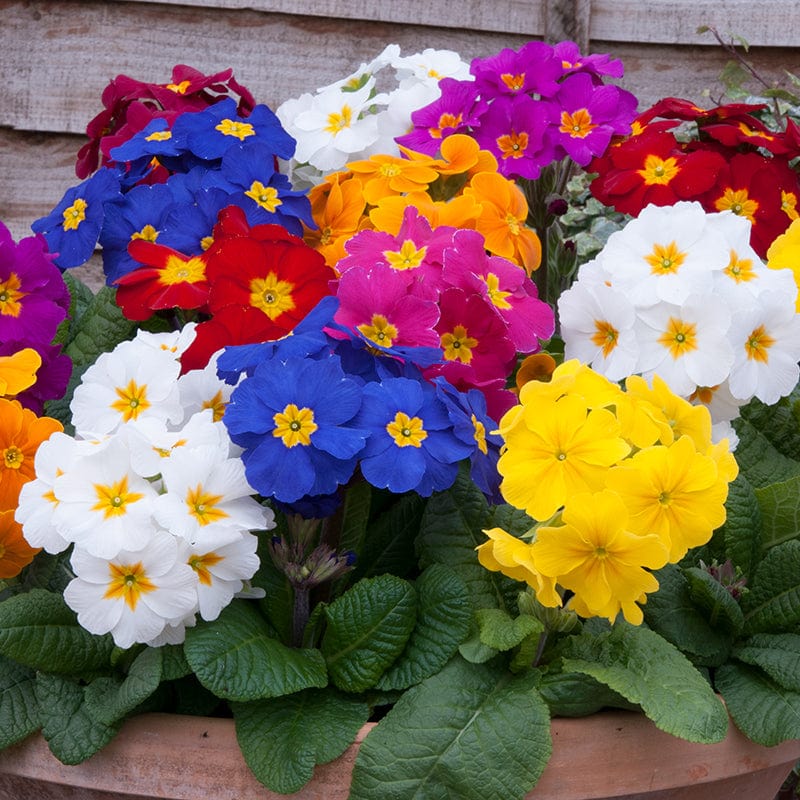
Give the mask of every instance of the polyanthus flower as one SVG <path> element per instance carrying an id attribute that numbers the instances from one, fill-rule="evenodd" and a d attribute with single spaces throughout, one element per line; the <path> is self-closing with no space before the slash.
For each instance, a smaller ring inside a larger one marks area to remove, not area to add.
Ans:
<path id="1" fill-rule="evenodd" d="M 37 370 L 41 367 L 42 362 L 41 357 L 37 351 L 31 348 L 23 348 L 9 355 L 0 355 L 0 396 L 11 400 L 16 395 L 28 388 L 35 383 Z"/>
<path id="2" fill-rule="evenodd" d="M 476 84 L 486 96 L 519 96 L 533 94 L 549 97 L 558 91 L 558 80 L 564 73 L 564 67 L 550 44 L 538 41 L 533 41 L 525 44 L 517 51 L 507 47 L 491 57 L 474 59 L 470 66 L 470 71 L 475 77 Z"/>
<path id="3" fill-rule="evenodd" d="M 792 270 L 796 283 L 800 283 L 800 221 L 796 220 L 789 225 L 786 231 L 772 242 L 766 254 L 768 267 L 775 270 L 788 269 Z M 797 294 L 796 309 L 800 314 L 800 293 Z"/>
<path id="4" fill-rule="evenodd" d="M 178 559 L 178 546 L 174 537 L 165 531 L 154 531 L 142 549 L 122 550 L 109 559 L 95 556 L 79 548 L 73 551 L 71 563 L 76 576 L 65 589 L 64 596 L 67 603 L 77 614 L 80 625 L 96 635 L 111 633 L 117 646 L 127 648 L 138 642 L 146 642 L 156 638 L 171 623 L 176 624 L 197 608 L 196 576 L 189 565 Z"/>
<path id="5" fill-rule="evenodd" d="M 370 205 L 376 205 L 385 196 L 425 190 L 438 178 L 438 172 L 434 167 L 435 161 L 413 160 L 385 154 L 375 154 L 367 160 L 352 161 L 347 164 L 347 169 L 353 172 L 362 186 L 363 197 Z"/>
<path id="6" fill-rule="evenodd" d="M 354 420 L 361 405 L 361 389 L 355 381 L 345 375 L 338 357 L 331 356 L 322 360 L 289 360 L 267 359 L 239 384 L 233 393 L 223 421 L 234 443 L 244 448 L 242 455 L 248 481 L 261 495 L 291 504 L 307 495 L 328 495 L 349 480 L 368 434 Z"/>
<path id="7" fill-rule="evenodd" d="M 445 405 L 437 396 L 435 388 L 427 382 L 403 377 L 385 379 L 382 383 L 370 383 L 363 387 L 363 404 L 353 423 L 369 431 L 370 435 L 360 461 L 361 471 L 368 482 L 379 488 L 386 488 L 395 493 L 413 491 L 424 497 L 447 488 L 455 481 L 459 461 L 470 455 L 475 447 L 456 437 Z"/>
<path id="8" fill-rule="evenodd" d="M 35 454 L 40 445 L 54 433 L 63 430 L 61 422 L 49 417 L 39 417 L 17 401 L 0 398 L 0 488 L 0 510 L 16 508 L 22 486 L 35 477 Z"/>
<path id="9" fill-rule="evenodd" d="M 19 574 L 23 568 L 32 562 L 39 549 L 31 547 L 23 535 L 22 528 L 19 522 L 15 521 L 15 510 L 13 509 L 0 510 L 0 579 L 12 578 Z"/>
<path id="10" fill-rule="evenodd" d="M 620 610 L 628 622 L 638 625 L 644 619 L 638 604 L 646 593 L 656 591 L 659 583 L 647 569 L 658 569 L 667 563 L 667 549 L 658 536 L 633 533 L 628 528 L 628 512 L 622 498 L 610 491 L 572 495 L 562 514 L 563 526 L 537 528 L 535 542 L 530 547 L 530 560 L 538 572 L 554 580 L 565 589 L 572 591 L 593 615 L 606 617 L 612 624 Z"/>

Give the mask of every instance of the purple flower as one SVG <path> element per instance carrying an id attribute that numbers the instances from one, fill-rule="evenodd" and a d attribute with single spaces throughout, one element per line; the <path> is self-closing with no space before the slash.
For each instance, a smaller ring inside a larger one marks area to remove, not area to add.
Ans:
<path id="1" fill-rule="evenodd" d="M 20 393 L 15 397 L 21 404 L 38 415 L 42 415 L 46 401 L 63 397 L 70 379 L 73 365 L 71 359 L 61 352 L 61 346 L 54 344 L 38 344 L 32 345 L 26 342 L 1 342 L 0 347 L 0 356 L 5 356 L 13 354 L 23 348 L 32 346 L 40 355 L 42 362 L 36 374 L 36 381 L 32 386 Z"/>
<path id="2" fill-rule="evenodd" d="M 562 41 L 554 46 L 554 54 L 561 61 L 561 65 L 565 73 L 569 73 L 581 71 L 597 76 L 607 75 L 616 78 L 622 78 L 624 71 L 622 60 L 612 58 L 607 54 L 582 55 L 577 44 L 571 41 Z"/>
<path id="3" fill-rule="evenodd" d="M 542 41 L 534 41 L 526 44 L 518 51 L 507 48 L 488 58 L 472 60 L 470 71 L 475 77 L 475 83 L 479 88 L 481 96 L 488 99 L 504 95 L 517 95 L 535 93 L 545 97 L 552 97 L 558 89 L 558 80 L 563 74 L 561 59 L 556 57 L 553 47 Z"/>

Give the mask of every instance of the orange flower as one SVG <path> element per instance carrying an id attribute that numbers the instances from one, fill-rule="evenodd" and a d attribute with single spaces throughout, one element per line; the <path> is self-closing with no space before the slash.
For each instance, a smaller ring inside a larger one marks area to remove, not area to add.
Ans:
<path id="1" fill-rule="evenodd" d="M 16 509 L 20 490 L 22 485 L 35 477 L 34 466 L 35 453 L 42 441 L 48 439 L 52 433 L 63 430 L 61 423 L 49 417 L 38 417 L 31 411 L 25 408 L 17 401 L 4 399 L 0 399 L 0 475 L 0 510 Z"/>
<path id="2" fill-rule="evenodd" d="M 524 267 L 529 274 L 538 268 L 541 261 L 541 243 L 535 232 L 526 225 L 528 206 L 523 193 L 514 183 L 496 172 L 484 172 L 474 175 L 468 187 L 464 188 L 464 195 L 472 197 L 483 208 L 475 228 L 485 236 L 487 251 L 513 261 Z"/>
<path id="3" fill-rule="evenodd" d="M 377 154 L 365 160 L 348 163 L 347 166 L 362 184 L 364 198 L 368 204 L 375 205 L 385 197 L 426 190 L 431 183 L 437 179 L 438 173 L 435 168 L 436 162 L 428 156 L 421 156 L 414 160 L 383 154 Z"/>
<path id="4" fill-rule="evenodd" d="M 6 579 L 14 577 L 26 566 L 31 562 L 40 549 L 32 548 L 23 537 L 21 525 L 14 520 L 15 509 L 0 511 L 0 579 Z"/>
<path id="5" fill-rule="evenodd" d="M 376 229 L 396 235 L 400 230 L 405 209 L 409 206 L 415 206 L 421 215 L 425 217 L 433 228 L 446 225 L 458 228 L 474 228 L 482 208 L 470 197 L 460 196 L 448 201 L 434 201 L 426 192 L 418 192 L 401 197 L 388 197 L 379 202 L 377 206 L 370 211 L 369 218 Z"/>
<path id="6" fill-rule="evenodd" d="M 327 177 L 326 181 L 312 188 L 309 193 L 313 217 L 318 226 L 317 230 L 306 229 L 304 238 L 307 244 L 317 250 L 325 259 L 327 265 L 334 268 L 338 261 L 346 255 L 344 244 L 350 238 L 364 225 L 363 213 L 366 205 L 360 181 L 354 179 L 347 173 L 337 173 Z"/>

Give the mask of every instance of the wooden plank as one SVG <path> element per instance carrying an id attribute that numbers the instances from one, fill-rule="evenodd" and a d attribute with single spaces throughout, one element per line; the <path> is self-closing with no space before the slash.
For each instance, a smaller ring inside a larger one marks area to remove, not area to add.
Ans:
<path id="1" fill-rule="evenodd" d="M 233 9 L 243 9 L 290 14 L 298 16 L 317 16 L 340 20 L 364 20 L 482 31 L 491 31 L 541 36 L 544 31 L 542 0 L 459 0 L 455 3 L 433 3 L 428 0 L 333 0 L 138 0 L 142 2 Z"/>
<path id="2" fill-rule="evenodd" d="M 743 37 L 751 46 L 796 47 L 800 41 L 800 3 L 791 2 L 740 0 L 637 0 L 592 0 L 590 39 L 595 40 L 670 44 L 713 44 L 714 40 L 710 33 L 697 33 L 700 26 L 714 26 L 725 39 L 735 36 Z"/>
<path id="3" fill-rule="evenodd" d="M 380 53 L 386 45 L 395 41 L 408 56 L 429 47 L 456 50 L 466 60 L 524 44 L 528 36 L 377 22 L 293 16 L 282 14 L 124 2 L 12 2 L 0 0 L 0 77 L 0 125 L 25 130 L 80 133 L 100 107 L 100 94 L 110 79 L 121 73 L 152 82 L 168 82 L 173 64 L 185 63 L 208 73 L 231 67 L 238 80 L 270 107 L 345 76 Z"/>

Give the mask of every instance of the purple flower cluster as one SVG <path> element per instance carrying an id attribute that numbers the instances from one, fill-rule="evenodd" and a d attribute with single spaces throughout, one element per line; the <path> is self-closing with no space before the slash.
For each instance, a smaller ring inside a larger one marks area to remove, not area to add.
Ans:
<path id="1" fill-rule="evenodd" d="M 59 269 L 53 265 L 41 236 L 25 237 L 16 244 L 8 229 L 0 222 L 0 356 L 11 355 L 25 348 L 32 348 L 38 352 L 42 361 L 35 384 L 16 397 L 22 405 L 41 415 L 44 401 L 63 396 L 72 371 L 72 362 L 53 341 L 59 326 L 66 318 L 70 307 L 70 295 Z"/>
<path id="2" fill-rule="evenodd" d="M 472 61 L 470 71 L 474 80 L 444 79 L 440 81 L 441 97 L 411 115 L 414 130 L 396 139 L 399 145 L 435 156 L 444 137 L 458 133 L 472 135 L 483 149 L 492 152 L 498 160 L 500 170 L 506 177 L 536 179 L 545 166 L 568 157 L 582 167 L 605 151 L 613 135 L 629 134 L 638 103 L 634 95 L 614 85 L 605 85 L 604 77 L 620 78 L 623 72 L 622 63 L 603 54 L 582 56 L 574 42 L 562 42 L 554 46 L 533 40 L 516 51 L 508 48 L 491 57 Z"/>

